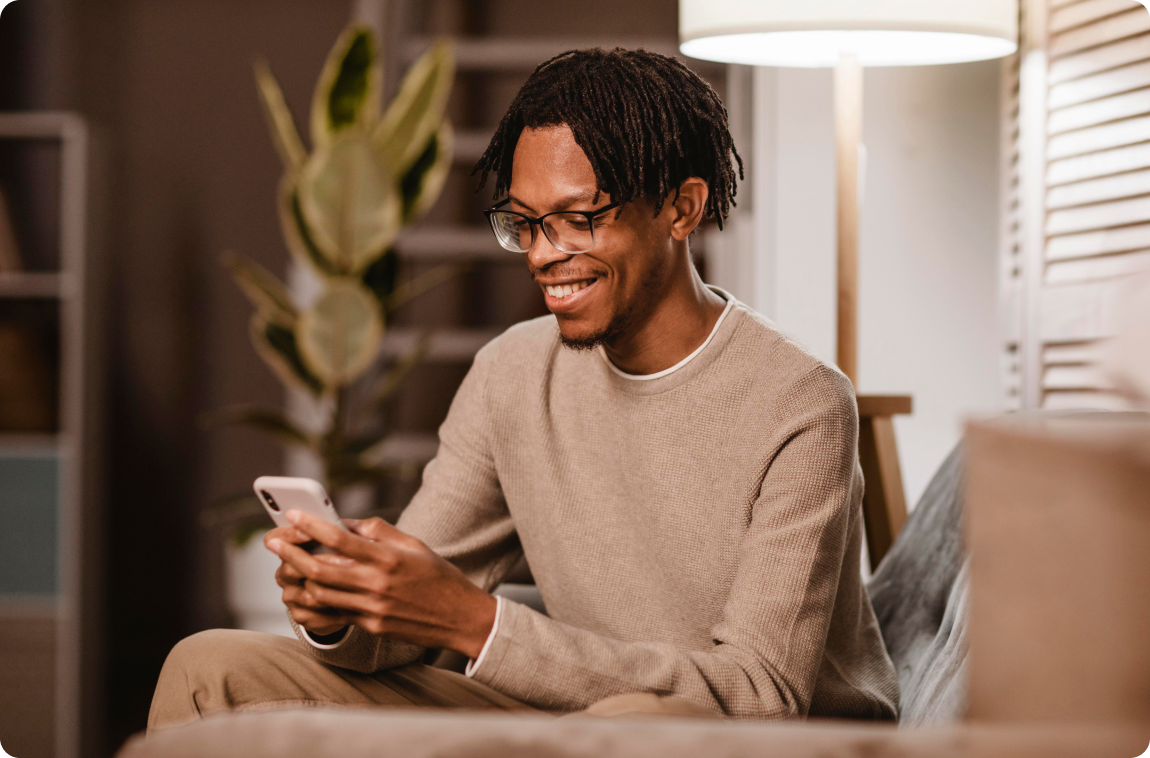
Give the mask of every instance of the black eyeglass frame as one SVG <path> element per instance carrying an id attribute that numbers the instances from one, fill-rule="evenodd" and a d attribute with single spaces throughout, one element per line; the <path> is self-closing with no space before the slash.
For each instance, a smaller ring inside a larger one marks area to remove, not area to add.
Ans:
<path id="1" fill-rule="evenodd" d="M 558 250 L 572 254 L 580 254 L 588 252 L 593 249 L 596 241 L 594 220 L 597 216 L 621 206 L 623 202 L 616 202 L 592 211 L 556 211 L 534 218 L 520 212 L 502 208 L 510 202 L 510 198 L 506 198 L 483 212 L 498 243 L 503 247 L 503 243 L 499 241 L 499 236 L 492 219 L 492 214 L 497 212 L 512 213 L 521 217 L 530 224 L 531 232 L 531 239 L 529 248 L 524 251 L 508 251 L 525 255 L 532 249 L 537 238 L 536 226 L 542 229 L 544 235 L 553 246 Z M 543 225 L 544 220 L 550 216 L 561 214 L 573 214 L 585 216 L 590 229 L 592 241 L 592 247 L 582 251 L 564 251 L 551 239 Z"/>

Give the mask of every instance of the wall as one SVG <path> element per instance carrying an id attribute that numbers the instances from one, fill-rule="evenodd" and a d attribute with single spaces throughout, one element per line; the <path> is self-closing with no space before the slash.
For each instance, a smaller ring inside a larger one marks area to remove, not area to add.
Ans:
<path id="1" fill-rule="evenodd" d="M 959 438 L 962 420 L 970 414 L 996 410 L 1000 405 L 996 344 L 996 259 L 998 239 L 999 62 L 865 71 L 865 113 L 866 175 L 861 225 L 858 391 L 873 394 L 913 394 L 916 413 L 895 419 L 908 503 L 915 503 L 938 465 Z M 754 121 L 748 148 L 753 154 L 753 183 L 752 216 L 739 220 L 755 228 L 744 254 L 754 251 L 754 276 L 741 275 L 727 262 L 728 280 L 719 282 L 761 310 L 822 359 L 832 361 L 835 353 L 835 232 L 832 79 L 830 70 L 758 69 L 753 75 Z"/>

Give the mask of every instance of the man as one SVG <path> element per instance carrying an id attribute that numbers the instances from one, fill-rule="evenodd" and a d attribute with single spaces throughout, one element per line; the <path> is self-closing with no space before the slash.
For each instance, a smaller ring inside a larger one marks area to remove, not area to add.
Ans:
<path id="1" fill-rule="evenodd" d="M 523 256 L 553 315 L 514 326 L 479 352 L 440 430 L 440 449 L 396 528 L 376 519 L 352 523 L 353 535 L 300 513 L 289 513 L 295 527 L 270 531 L 266 545 L 283 559 L 276 577 L 302 642 L 239 631 L 204 632 L 176 645 L 160 676 L 149 726 L 181 724 L 213 711 L 305 703 L 433 705 L 598 713 L 641 712 L 710 714 L 759 719 L 815 716 L 890 719 L 897 715 L 897 681 L 860 578 L 862 480 L 856 457 L 857 414 L 850 382 L 787 339 L 771 323 L 700 279 L 691 263 L 687 238 L 706 216 L 723 223 L 735 194 L 735 153 L 721 103 L 709 86 L 678 62 L 650 52 L 585 50 L 563 54 L 538 67 L 513 102 L 476 169 L 508 199 L 487 213 L 500 245 Z M 525 554 L 549 615 L 489 593 Z M 433 647 L 459 651 L 470 659 L 464 676 L 418 663 Z M 313 539 L 334 549 L 332 555 L 311 555 L 299 546 Z"/>

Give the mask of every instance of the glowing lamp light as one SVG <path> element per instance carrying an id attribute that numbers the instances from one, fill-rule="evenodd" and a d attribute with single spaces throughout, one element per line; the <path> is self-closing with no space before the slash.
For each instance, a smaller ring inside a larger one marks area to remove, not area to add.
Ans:
<path id="1" fill-rule="evenodd" d="M 924 65 L 965 62 L 1003 57 L 1017 50 L 1017 3 L 1010 0 L 679 0 L 680 49 L 683 55 L 717 62 L 786 67 L 834 67 L 845 56 L 852 56 L 862 66 Z"/>
<path id="2" fill-rule="evenodd" d="M 864 181 L 859 157 L 862 137 L 863 71 L 865 67 L 927 65 L 978 61 L 1008 56 L 1017 50 L 1019 0 L 679 0 L 680 51 L 686 56 L 723 63 L 781 67 L 834 67 L 834 108 L 836 149 L 837 293 L 836 363 L 853 382 L 856 377 L 860 186 Z"/>

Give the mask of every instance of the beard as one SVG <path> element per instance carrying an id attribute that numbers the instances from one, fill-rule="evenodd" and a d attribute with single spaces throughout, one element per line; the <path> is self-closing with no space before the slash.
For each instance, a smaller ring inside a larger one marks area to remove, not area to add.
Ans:
<path id="1" fill-rule="evenodd" d="M 569 337 L 560 332 L 561 344 L 566 348 L 576 351 L 588 351 L 604 345 L 609 345 L 629 333 L 652 312 L 660 299 L 670 270 L 665 261 L 659 261 L 643 280 L 638 293 L 613 314 L 606 325 L 599 330 L 585 336 Z M 605 276 L 600 271 L 591 271 L 586 273 L 597 278 Z M 535 268 L 530 270 L 533 277 L 539 272 Z"/>
<path id="2" fill-rule="evenodd" d="M 566 348 L 576 351 L 588 351 L 610 342 L 629 331 L 633 319 L 634 307 L 629 305 L 622 313 L 618 313 L 613 316 L 607 325 L 598 331 L 582 337 L 569 337 L 560 332 L 561 344 Z"/>

